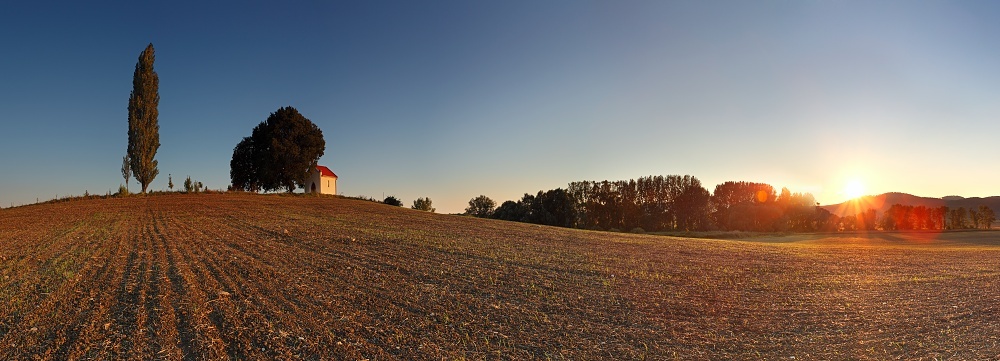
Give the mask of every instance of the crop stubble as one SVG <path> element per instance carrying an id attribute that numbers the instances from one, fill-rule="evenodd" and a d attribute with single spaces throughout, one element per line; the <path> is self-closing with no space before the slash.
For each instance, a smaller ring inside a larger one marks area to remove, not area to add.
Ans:
<path id="1" fill-rule="evenodd" d="M 842 358 L 869 359 L 998 358 L 1000 255 L 992 246 L 878 245 L 862 241 L 839 244 L 771 244 L 672 238 L 570 230 L 425 213 L 336 197 L 217 195 L 178 195 L 78 201 L 0 210 L 0 359 L 145 359 L 198 360 L 233 359 L 597 359 Z"/>

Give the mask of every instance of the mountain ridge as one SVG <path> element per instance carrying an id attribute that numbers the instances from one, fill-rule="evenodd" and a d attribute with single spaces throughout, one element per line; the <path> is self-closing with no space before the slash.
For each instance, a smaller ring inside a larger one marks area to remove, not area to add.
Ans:
<path id="1" fill-rule="evenodd" d="M 985 205 L 995 210 L 1000 210 L 1000 196 L 978 197 L 965 197 L 952 195 L 939 198 L 925 197 L 899 192 L 888 192 L 877 195 L 864 196 L 836 204 L 819 206 L 839 216 L 853 215 L 874 208 L 880 215 L 895 204 L 914 206 L 937 207 L 945 206 L 951 209 L 962 207 L 967 208 L 973 208 Z"/>

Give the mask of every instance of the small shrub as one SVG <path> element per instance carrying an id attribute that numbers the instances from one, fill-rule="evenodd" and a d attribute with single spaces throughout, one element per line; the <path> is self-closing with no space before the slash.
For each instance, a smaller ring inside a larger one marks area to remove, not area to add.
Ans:
<path id="1" fill-rule="evenodd" d="M 622 231 L 616 228 L 611 228 L 607 231 L 610 232 L 620 233 Z"/>
<path id="2" fill-rule="evenodd" d="M 370 197 L 362 195 L 357 195 L 359 196 L 347 196 L 344 198 L 359 200 L 372 202 L 379 203 L 383 203 L 383 201 L 379 201 L 373 197 Z"/>
<path id="3" fill-rule="evenodd" d="M 403 202 L 395 197 L 393 196 L 389 196 L 384 199 L 383 203 L 389 205 L 400 207 L 404 206 L 403 205 Z"/>
<path id="4" fill-rule="evenodd" d="M 645 231 L 644 229 L 640 227 L 636 227 L 631 230 L 630 233 L 635 233 L 640 234 L 645 233 Z"/>
<path id="5" fill-rule="evenodd" d="M 432 207 L 432 202 L 430 198 L 419 198 L 413 202 L 413 206 L 410 208 L 417 210 L 432 212 L 435 212 L 435 208 Z"/>

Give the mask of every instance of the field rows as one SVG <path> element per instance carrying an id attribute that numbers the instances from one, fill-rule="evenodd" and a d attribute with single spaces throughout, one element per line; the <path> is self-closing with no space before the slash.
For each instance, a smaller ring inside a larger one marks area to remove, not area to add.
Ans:
<path id="1" fill-rule="evenodd" d="M 1000 249 L 989 246 L 889 246 L 850 242 L 842 244 L 774 244 L 686 239 L 580 231 L 424 213 L 360 201 L 330 198 L 235 195 L 182 195 L 68 202 L 0 210 L 0 359 L 160 359 L 183 360 L 250 359 L 596 359 L 842 358 L 869 359 L 998 358 L 1000 322 Z"/>

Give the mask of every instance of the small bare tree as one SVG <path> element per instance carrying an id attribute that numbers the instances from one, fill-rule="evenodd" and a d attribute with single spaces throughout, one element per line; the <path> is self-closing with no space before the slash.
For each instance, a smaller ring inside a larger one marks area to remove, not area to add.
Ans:
<path id="1" fill-rule="evenodd" d="M 130 161 L 128 155 L 123 157 L 123 162 L 121 170 L 125 183 L 126 193 L 128 193 L 128 186 L 131 173 Z"/>

